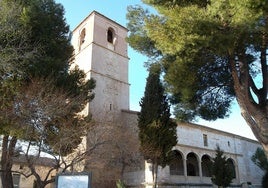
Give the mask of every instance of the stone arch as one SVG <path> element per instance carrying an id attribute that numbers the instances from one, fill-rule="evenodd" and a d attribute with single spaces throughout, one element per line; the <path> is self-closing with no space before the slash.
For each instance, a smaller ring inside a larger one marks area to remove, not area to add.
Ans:
<path id="1" fill-rule="evenodd" d="M 170 175 L 184 175 L 183 157 L 183 156 L 181 152 L 177 150 L 173 150 L 172 152 L 171 150 L 170 158 L 171 156 L 171 161 L 169 165 L 170 173 Z"/>
<path id="2" fill-rule="evenodd" d="M 233 179 L 236 179 L 236 172 L 235 163 L 233 159 L 232 158 L 228 158 L 227 161 L 227 162 L 230 167 L 232 171 L 232 175 Z"/>
<path id="3" fill-rule="evenodd" d="M 202 156 L 201 160 L 202 176 L 205 177 L 209 177 L 213 176 L 211 174 L 211 163 L 212 165 L 211 157 L 208 155 L 206 154 Z"/>
<path id="4" fill-rule="evenodd" d="M 192 152 L 188 153 L 188 154 L 186 158 L 187 160 L 187 176 L 199 176 L 199 172 L 198 159 L 196 154 Z"/>

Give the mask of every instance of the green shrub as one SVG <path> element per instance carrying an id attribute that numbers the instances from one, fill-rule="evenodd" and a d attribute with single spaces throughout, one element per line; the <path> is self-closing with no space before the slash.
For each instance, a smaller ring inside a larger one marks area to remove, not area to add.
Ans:
<path id="1" fill-rule="evenodd" d="M 116 183 L 116 187 L 119 188 L 125 188 L 125 187 L 124 183 L 120 180 L 119 179 Z"/>
<path id="2" fill-rule="evenodd" d="M 267 188 L 268 186 L 268 171 L 266 171 L 266 172 L 262 179 L 262 186 L 263 188 Z"/>

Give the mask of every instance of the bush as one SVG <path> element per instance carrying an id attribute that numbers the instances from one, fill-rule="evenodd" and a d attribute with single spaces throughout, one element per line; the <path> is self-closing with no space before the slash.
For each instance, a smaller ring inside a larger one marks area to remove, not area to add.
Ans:
<path id="1" fill-rule="evenodd" d="M 268 186 L 268 171 L 266 171 L 266 172 L 262 179 L 262 186 L 263 188 L 267 188 Z"/>
<path id="2" fill-rule="evenodd" d="M 119 188 L 125 188 L 125 187 L 124 183 L 120 180 L 119 179 L 116 183 L 116 187 Z"/>

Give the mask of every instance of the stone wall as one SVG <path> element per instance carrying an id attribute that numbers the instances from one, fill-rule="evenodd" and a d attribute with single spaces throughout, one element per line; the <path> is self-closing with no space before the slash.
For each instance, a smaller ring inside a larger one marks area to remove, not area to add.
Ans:
<path id="1" fill-rule="evenodd" d="M 179 123 L 177 128 L 178 142 L 176 146 L 172 149 L 177 152 L 181 159 L 181 164 L 180 175 L 172 174 L 171 173 L 170 165 L 163 168 L 159 167 L 158 182 L 163 185 L 160 187 L 212 187 L 211 178 L 204 164 L 205 160 L 211 160 L 215 155 L 215 150 L 218 145 L 224 152 L 229 162 L 233 165 L 234 173 L 234 178 L 232 182 L 232 186 L 239 187 L 246 186 L 248 182 L 253 187 L 259 187 L 261 184 L 261 180 L 264 172 L 252 162 L 251 158 L 257 148 L 262 146 L 257 141 L 214 129 L 199 125 L 187 123 Z M 129 185 L 136 187 L 145 186 L 149 187 L 152 182 L 151 164 L 144 162 L 141 169 L 134 170 L 130 169 L 125 175 L 125 182 Z M 137 121 L 137 114 L 130 111 L 124 111 L 124 121 L 132 130 L 134 134 L 138 134 Z M 193 174 L 189 174 L 189 163 L 193 163 Z"/>
<path id="2" fill-rule="evenodd" d="M 18 173 L 14 173 L 14 174 L 19 176 L 19 188 L 33 188 L 35 179 L 35 177 L 33 176 L 28 177 L 28 178 Z M 30 171 L 29 170 L 27 166 L 26 166 L 22 163 L 15 163 L 13 166 L 12 170 L 14 171 L 21 172 L 26 173 L 24 174 L 29 174 Z M 48 171 L 49 171 L 50 167 L 48 166 L 36 165 L 36 170 L 43 180 L 46 176 Z M 53 183 L 46 185 L 46 188 L 54 188 L 54 183 Z M 49 177 L 49 179 L 54 176 L 55 177 L 56 175 L 56 171 L 53 171 Z M 1 177 L 0 179 L 0 188 L 2 188 Z"/>

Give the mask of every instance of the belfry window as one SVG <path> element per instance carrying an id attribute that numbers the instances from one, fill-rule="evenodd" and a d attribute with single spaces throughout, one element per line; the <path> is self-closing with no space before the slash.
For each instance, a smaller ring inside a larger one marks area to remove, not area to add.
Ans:
<path id="1" fill-rule="evenodd" d="M 80 45 L 82 45 L 85 41 L 86 32 L 85 28 L 81 31 L 80 38 Z"/>
<path id="2" fill-rule="evenodd" d="M 113 44 L 114 36 L 114 30 L 111 28 L 109 28 L 107 32 L 107 40 L 108 42 Z"/>

